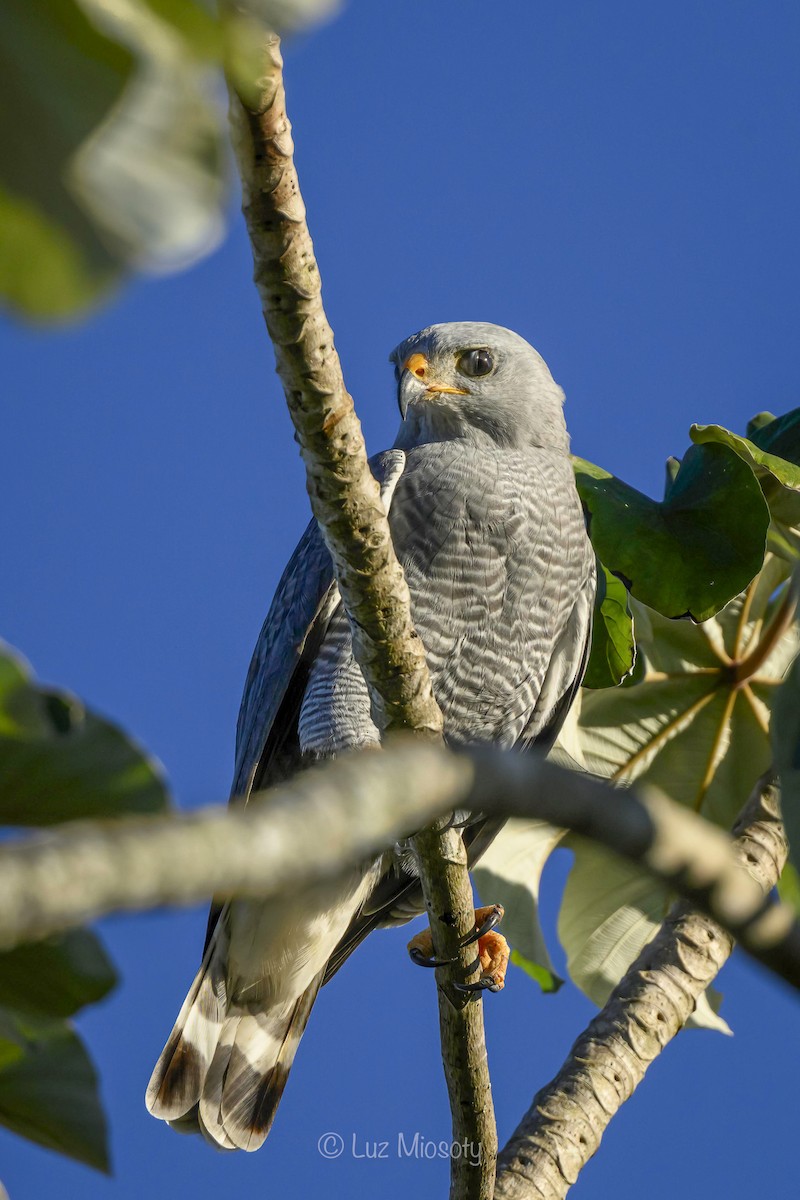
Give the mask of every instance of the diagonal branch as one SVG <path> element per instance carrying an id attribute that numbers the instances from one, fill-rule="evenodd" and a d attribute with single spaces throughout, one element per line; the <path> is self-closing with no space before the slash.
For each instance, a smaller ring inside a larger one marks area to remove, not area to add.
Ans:
<path id="1" fill-rule="evenodd" d="M 495 1200 L 560 1200 L 577 1180 L 578 1174 L 597 1150 L 604 1131 L 621 1105 L 632 1095 L 652 1062 L 686 1023 L 701 995 L 718 973 L 733 950 L 734 940 L 723 928 L 682 900 L 674 905 L 655 938 L 643 950 L 601 1010 L 575 1044 L 557 1077 L 538 1093 L 499 1157 Z M 760 779 L 734 827 L 736 856 L 766 895 L 775 884 L 786 860 L 787 843 L 781 822 L 778 787 L 769 776 Z"/>
<path id="2" fill-rule="evenodd" d="M 255 278 L 279 373 L 305 465 L 312 508 L 333 559 L 338 585 L 352 628 L 354 654 L 369 686 L 374 719 L 382 732 L 405 727 L 429 738 L 440 739 L 444 723 L 433 693 L 423 646 L 412 625 L 408 587 L 394 550 L 377 485 L 370 472 L 362 432 L 347 390 L 321 299 L 321 284 L 293 159 L 293 142 L 287 114 L 278 37 L 269 36 L 264 44 L 263 75 L 255 92 L 231 86 L 230 127 L 242 182 L 243 210 L 254 253 Z M 457 964 L 437 971 L 442 1046 L 456 1142 L 469 1141 L 484 1147 L 478 1165 L 464 1158 L 451 1160 L 451 1195 L 489 1200 L 493 1189 L 497 1140 L 486 1054 L 481 1004 L 471 1004 L 451 987 L 456 978 L 476 980 L 475 956 L 458 944 L 473 928 L 473 899 L 461 837 L 453 830 L 427 831 L 413 840 L 437 956 Z"/>

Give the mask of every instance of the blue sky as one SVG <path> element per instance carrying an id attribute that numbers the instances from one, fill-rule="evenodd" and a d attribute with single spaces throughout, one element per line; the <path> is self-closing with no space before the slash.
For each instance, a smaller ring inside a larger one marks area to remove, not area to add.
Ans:
<path id="1" fill-rule="evenodd" d="M 783 412 L 800 404 L 800 343 L 796 337 L 800 183 L 800 10 L 795 3 L 718 0 L 664 7 L 629 1 L 478 5 L 467 0 L 353 0 L 339 21 L 287 49 L 287 77 L 301 179 L 338 345 L 371 451 L 390 445 L 398 423 L 387 353 L 405 335 L 433 321 L 473 319 L 508 325 L 532 340 L 565 390 L 574 450 L 654 495 L 661 493 L 665 457 L 685 452 L 689 423 L 716 421 L 739 431 L 757 410 Z M 251 648 L 280 572 L 308 518 L 303 476 L 252 283 L 249 251 L 232 198 L 232 234 L 213 256 L 184 276 L 136 282 L 90 322 L 55 333 L 1 326 L 4 468 L 0 634 L 25 653 L 43 679 L 70 688 L 135 733 L 165 764 L 181 807 L 223 800 L 229 784 L 236 713 Z M 396 1158 L 376 1162 L 353 1158 L 350 1143 L 450 1136 L 432 979 L 405 959 L 406 931 L 372 936 L 318 1001 L 270 1140 L 257 1156 L 222 1156 L 148 1118 L 141 1100 L 146 1081 L 196 967 L 206 916 L 199 910 L 106 921 L 102 927 L 124 978 L 118 993 L 79 1021 L 98 1063 L 111 1122 L 115 1176 L 110 1181 L 0 1132 L 0 1175 L 14 1200 L 47 1194 L 116 1200 L 152 1195 L 206 1197 L 241 1188 L 256 1196 L 323 1187 L 334 1197 L 369 1188 L 389 1198 L 446 1194 L 446 1163 Z M 784 1193 L 794 1130 L 797 1010 L 783 988 L 747 962 L 735 961 L 720 978 L 734 1039 L 693 1031 L 678 1037 L 616 1120 L 575 1194 L 661 1198 Z M 507 1136 L 535 1090 L 553 1074 L 593 1009 L 569 984 L 553 999 L 520 974 L 485 1005 L 500 1138 Z M 545 916 L 552 929 L 565 863 L 558 857 L 545 876 Z M 316 1140 L 330 1130 L 344 1135 L 348 1149 L 334 1162 L 320 1158 Z"/>

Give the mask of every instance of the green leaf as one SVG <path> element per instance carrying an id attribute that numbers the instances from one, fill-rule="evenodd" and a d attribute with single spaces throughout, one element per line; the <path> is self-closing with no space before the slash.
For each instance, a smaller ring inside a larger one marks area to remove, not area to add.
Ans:
<path id="1" fill-rule="evenodd" d="M 800 645 L 796 626 L 785 630 L 772 646 L 773 628 L 785 591 L 774 593 L 787 577 L 788 567 L 782 560 L 769 556 L 764 568 L 744 593 L 703 625 L 669 621 L 640 604 L 633 603 L 639 649 L 645 660 L 644 679 L 627 687 L 584 692 L 578 722 L 578 739 L 588 770 L 625 784 L 637 781 L 650 783 L 729 830 L 758 777 L 770 766 L 769 715 L 778 688 Z M 757 651 L 764 659 L 751 658 Z"/>
<path id="2" fill-rule="evenodd" d="M 103 1171 L 109 1170 L 105 1117 L 99 1100 L 95 1071 L 81 1041 L 70 1025 L 63 1021 L 45 1020 L 0 1007 L 0 1123 L 24 1137 Z"/>
<path id="3" fill-rule="evenodd" d="M 727 446 L 750 466 L 760 483 L 774 521 L 792 527 L 800 524 L 800 467 L 796 464 L 800 456 L 800 408 L 755 429 L 751 440 L 739 436 L 717 425 L 693 425 L 689 433 L 695 444 L 718 444 Z"/>
<path id="4" fill-rule="evenodd" d="M 771 707 L 787 687 L 780 684 L 800 645 L 798 628 L 786 623 L 787 563 L 769 555 L 762 570 L 745 591 L 705 625 L 670 621 L 633 600 L 641 678 L 616 689 L 583 692 L 568 747 L 572 758 L 590 771 L 621 784 L 650 784 L 729 830 L 757 780 L 773 761 L 769 733 Z M 615 857 L 585 859 L 589 852 L 582 843 L 576 855 L 575 876 L 563 899 L 560 932 L 568 953 L 569 974 L 592 999 L 617 982 L 645 940 L 644 931 L 663 916 L 668 899 L 663 888 Z M 704 1007 L 694 1015 L 711 1027 L 720 1027 L 711 1009 Z"/>
<path id="5" fill-rule="evenodd" d="M 628 593 L 623 583 L 598 562 L 598 585 L 595 603 L 591 649 L 582 686 L 594 689 L 615 686 L 630 674 L 635 665 L 635 644 L 633 626 L 628 600 Z"/>
<path id="6" fill-rule="evenodd" d="M 61 317 L 105 292 L 119 274 L 119 265 L 70 187 L 68 176 L 73 153 L 106 116 L 120 96 L 134 64 L 131 53 L 95 28 L 75 0 L 46 0 L 32 5 L 28 0 L 6 0 L 0 8 L 0 141 L 5 149 L 0 164 L 0 294 L 13 306 L 33 316 Z"/>
<path id="7" fill-rule="evenodd" d="M 544 992 L 554 992 L 562 982 L 553 968 L 538 918 L 538 898 L 541 875 L 547 860 L 565 833 L 541 821 L 509 820 L 484 854 L 472 873 L 476 886 L 485 904 L 501 903 L 505 908 L 502 930 L 513 948 L 512 962 L 522 967 L 540 986 Z"/>
<path id="8" fill-rule="evenodd" d="M 243 7 L 253 16 L 260 20 L 267 28 L 276 30 L 284 35 L 296 32 L 328 19 L 342 7 L 342 0 L 245 0 Z"/>
<path id="9" fill-rule="evenodd" d="M 635 865 L 588 841 L 569 834 L 566 844 L 574 850 L 575 858 L 565 889 L 558 921 L 558 934 L 566 953 L 570 978 L 600 1008 L 644 947 L 657 932 L 674 898 L 665 887 L 654 883 L 651 876 Z M 688 1024 L 730 1033 L 727 1023 L 714 1012 L 713 1002 L 704 994 Z"/>
<path id="10" fill-rule="evenodd" d="M 99 300 L 128 269 L 171 270 L 185 266 L 214 247 L 221 233 L 224 198 L 222 136 L 219 118 L 209 97 L 207 74 L 186 38 L 139 3 L 123 0 L 6 0 L 0 8 L 0 141 L 5 149 L 0 166 L 0 297 L 19 313 L 38 320 L 63 319 Z"/>
<path id="11" fill-rule="evenodd" d="M 202 3 L 194 0 L 142 0 L 155 16 L 173 28 L 184 41 L 188 50 L 202 60 L 215 61 L 221 58 L 223 46 L 223 36 L 220 19 L 217 13 Z"/>
<path id="12" fill-rule="evenodd" d="M 44 941 L 19 946 L 12 950 L 0 953 L 0 1004 L 44 1016 L 63 1017 L 71 1016 L 83 1006 L 101 1000 L 115 986 L 117 979 L 114 968 L 98 938 L 87 930 L 77 930 Z"/>
<path id="13" fill-rule="evenodd" d="M 800 873 L 791 862 L 786 862 L 778 882 L 777 888 L 780 899 L 784 902 L 791 905 L 800 917 Z"/>
<path id="14" fill-rule="evenodd" d="M 798 658 L 778 692 L 775 704 L 772 734 L 772 741 L 775 766 L 780 776 L 782 816 L 789 844 L 789 860 L 796 870 L 800 870 L 800 658 Z"/>
<path id="15" fill-rule="evenodd" d="M 748 585 L 763 563 L 770 514 L 759 485 L 749 466 L 725 445 L 692 446 L 685 455 L 676 475 L 668 480 L 664 502 L 656 502 L 585 460 L 574 459 L 577 487 L 590 518 L 589 531 L 597 556 L 609 571 L 623 580 L 635 598 L 671 619 L 688 615 L 699 622 L 713 615 Z"/>
<path id="16" fill-rule="evenodd" d="M 698 445 L 714 444 L 727 446 L 752 468 L 758 478 L 764 480 L 774 479 L 792 492 L 800 492 L 800 467 L 784 458 L 760 448 L 755 440 L 772 442 L 777 440 L 768 437 L 768 429 L 779 422 L 772 422 L 755 433 L 753 440 L 742 437 L 718 425 L 693 425 L 690 430 L 692 441 Z M 800 409 L 784 418 L 780 422 L 789 422 L 789 431 L 794 432 L 800 425 Z"/>
<path id="17" fill-rule="evenodd" d="M 800 463 L 800 408 L 796 408 L 777 418 L 769 413 L 762 413 L 753 418 L 748 425 L 747 436 L 760 449 L 795 464 Z"/>
<path id="18" fill-rule="evenodd" d="M 78 700 L 68 694 L 39 688 L 31 682 L 27 667 L 0 642 L 0 825 L 44 825 L 77 818 L 163 811 L 168 806 L 168 796 L 159 766 L 116 726 L 84 709 Z"/>

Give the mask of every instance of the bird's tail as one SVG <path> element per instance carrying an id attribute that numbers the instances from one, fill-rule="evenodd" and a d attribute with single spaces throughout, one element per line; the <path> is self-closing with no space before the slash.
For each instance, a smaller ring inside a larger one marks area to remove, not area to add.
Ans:
<path id="1" fill-rule="evenodd" d="M 296 1052 L 323 977 L 321 972 L 297 999 L 268 1011 L 254 1012 L 229 1004 L 224 969 L 226 935 L 221 921 L 157 1064 L 145 1094 L 148 1111 L 182 1131 L 198 1131 L 219 1148 L 254 1151 L 262 1145 L 270 1129 Z"/>

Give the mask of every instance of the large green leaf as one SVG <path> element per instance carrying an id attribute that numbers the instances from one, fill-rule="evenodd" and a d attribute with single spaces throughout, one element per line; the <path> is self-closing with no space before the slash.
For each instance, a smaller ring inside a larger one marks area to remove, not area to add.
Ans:
<path id="1" fill-rule="evenodd" d="M 86 710 L 79 701 L 65 693 L 39 688 L 32 683 L 27 667 L 0 642 L 0 825 L 43 825 L 76 818 L 162 811 L 169 802 L 160 767 L 116 726 Z"/>
<path id="2" fill-rule="evenodd" d="M 568 747 L 572 758 L 591 771 L 621 784 L 649 783 L 726 828 L 730 828 L 756 782 L 772 761 L 769 731 L 771 709 L 776 697 L 788 690 L 780 685 L 800 646 L 797 626 L 786 623 L 787 563 L 771 555 L 746 591 L 705 624 L 669 620 L 633 601 L 642 677 L 620 688 L 584 692 Z M 568 954 L 569 974 L 587 994 L 601 1003 L 662 919 L 669 898 L 663 888 L 624 862 L 582 843 L 576 845 L 576 862 L 561 906 L 560 933 Z M 698 1013 L 704 1025 L 720 1026 L 706 1005 Z M 797 711 L 797 701 L 786 710 Z"/>
<path id="3" fill-rule="evenodd" d="M 781 780 L 781 805 L 784 824 L 789 843 L 789 859 L 796 871 L 800 870 L 800 659 L 798 657 L 778 693 L 775 704 L 772 737 L 775 765 Z"/>
<path id="4" fill-rule="evenodd" d="M 98 938 L 87 930 L 76 930 L 38 943 L 22 945 L 0 954 L 0 1004 L 43 1016 L 68 1017 L 84 1006 L 102 999 L 115 985 L 117 977 L 113 966 Z"/>
<path id="5" fill-rule="evenodd" d="M 206 73 L 191 52 L 190 42 L 138 0 L 6 0 L 0 8 L 0 140 L 5 148 L 0 168 L 0 297 L 19 313 L 38 319 L 64 318 L 99 299 L 126 269 L 134 268 L 164 270 L 181 268 L 215 246 L 221 229 L 224 197 L 222 138 L 219 115 L 209 98 Z"/>
<path id="6" fill-rule="evenodd" d="M 578 724 L 581 748 L 588 770 L 623 783 L 646 781 L 726 828 L 731 826 L 757 778 L 770 765 L 769 714 L 777 690 L 800 645 L 796 627 L 787 628 L 772 646 L 773 629 L 769 628 L 782 603 L 785 586 L 777 596 L 774 590 L 785 581 L 788 569 L 784 561 L 770 556 L 761 572 L 744 593 L 703 625 L 669 621 L 634 601 L 637 640 L 646 664 L 643 680 L 628 687 L 584 693 Z"/>
<path id="7" fill-rule="evenodd" d="M 512 962 L 526 970 L 545 992 L 555 991 L 562 984 L 552 965 L 538 918 L 538 893 L 542 871 L 550 854 L 563 836 L 563 832 L 541 821 L 510 820 L 485 853 L 473 871 L 475 883 L 485 904 L 502 903 L 506 910 L 502 930 L 512 946 Z"/>
<path id="8" fill-rule="evenodd" d="M 689 433 L 695 444 L 720 444 L 728 447 L 750 466 L 760 483 L 774 522 L 793 527 L 800 525 L 800 424 L 800 409 L 796 409 L 782 417 L 770 421 L 753 430 L 751 438 L 744 438 L 718 425 L 693 425 Z"/>
<path id="9" fill-rule="evenodd" d="M 726 445 L 691 446 L 674 475 L 669 474 L 664 502 L 656 502 L 596 466 L 580 459 L 575 460 L 576 482 L 589 518 L 589 531 L 597 555 L 608 570 L 625 581 L 633 596 L 670 619 L 688 615 L 701 622 L 714 614 L 748 585 L 763 563 L 770 514 L 758 482 L 749 466 Z"/>
<path id="10" fill-rule="evenodd" d="M 0 1007 L 0 1123 L 22 1136 L 104 1171 L 109 1169 L 105 1118 L 99 1099 L 94 1069 L 80 1039 L 68 1023 L 25 1015 Z"/>
<path id="11" fill-rule="evenodd" d="M 635 650 L 634 632 L 627 591 L 623 583 L 598 562 L 598 581 L 593 623 L 591 649 L 582 686 L 594 689 L 615 686 L 628 676 L 634 668 Z"/>
<path id="12" fill-rule="evenodd" d="M 576 854 L 565 888 L 558 923 L 558 934 L 567 955 L 568 971 L 573 982 L 600 1008 L 644 947 L 655 935 L 673 900 L 667 888 L 653 883 L 652 877 L 633 864 L 622 860 L 607 850 L 583 839 L 570 835 L 566 843 Z M 689 1025 L 731 1033 L 727 1023 L 715 1013 L 717 996 L 701 996 Z"/>

